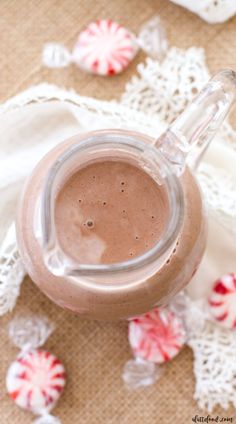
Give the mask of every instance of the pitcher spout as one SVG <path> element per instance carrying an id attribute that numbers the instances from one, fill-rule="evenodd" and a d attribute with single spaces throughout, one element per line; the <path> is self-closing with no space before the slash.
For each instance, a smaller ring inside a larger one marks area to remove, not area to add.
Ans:
<path id="1" fill-rule="evenodd" d="M 171 125 L 163 135 L 156 141 L 156 145 L 169 160 L 173 165 L 176 173 L 181 174 L 185 167 L 186 161 L 193 168 L 197 167 L 202 158 L 204 153 L 217 132 L 236 99 L 236 74 L 233 70 L 225 69 L 216 74 L 206 85 L 192 102 L 186 109 Z"/>

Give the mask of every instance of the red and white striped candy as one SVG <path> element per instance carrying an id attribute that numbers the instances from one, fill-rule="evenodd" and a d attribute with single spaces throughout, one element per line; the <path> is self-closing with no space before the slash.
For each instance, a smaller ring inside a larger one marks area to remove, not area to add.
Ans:
<path id="1" fill-rule="evenodd" d="M 18 406 L 26 410 L 39 414 L 50 411 L 54 406 L 62 393 L 66 380 L 65 369 L 61 362 L 52 354 L 47 351 L 39 350 L 34 350 L 21 353 L 18 357 L 12 364 L 8 370 L 6 380 L 7 391 Z"/>
<path id="2" fill-rule="evenodd" d="M 135 356 L 159 364 L 168 361 L 177 355 L 185 343 L 186 339 L 186 335 L 182 320 L 174 313 L 166 309 L 161 309 L 155 308 L 154 310 L 134 319 L 129 322 L 129 341 L 132 349 Z"/>
<path id="3" fill-rule="evenodd" d="M 236 328 L 236 273 L 230 273 L 217 280 L 214 284 L 210 295 L 208 300 L 210 311 L 214 319 L 219 322 L 223 326 L 231 329 Z"/>
<path id="4" fill-rule="evenodd" d="M 115 22 L 107 19 L 99 20 L 88 25 L 86 29 L 80 33 L 76 44 L 73 51 L 73 59 L 78 66 L 91 73 L 105 76 L 112 75 L 122 72 L 129 64 L 137 53 L 138 47 L 135 41 L 135 36 L 129 31 Z"/>

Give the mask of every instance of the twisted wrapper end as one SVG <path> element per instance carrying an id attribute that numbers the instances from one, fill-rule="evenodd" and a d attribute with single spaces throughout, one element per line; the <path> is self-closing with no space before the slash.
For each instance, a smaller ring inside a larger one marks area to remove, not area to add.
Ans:
<path id="1" fill-rule="evenodd" d="M 50 414 L 46 413 L 44 414 L 33 421 L 32 424 L 61 424 L 61 420 L 60 420 L 56 417 Z"/>
<path id="2" fill-rule="evenodd" d="M 147 55 L 156 60 L 162 61 L 166 55 L 168 47 L 168 42 L 165 29 L 161 20 L 159 16 L 155 16 L 149 20 L 142 26 L 139 34 L 137 38 L 137 42 L 140 48 L 145 51 Z"/>
<path id="3" fill-rule="evenodd" d="M 46 317 L 34 315 L 30 315 L 26 316 L 17 316 L 10 322 L 8 330 L 9 330 L 9 336 L 15 346 L 16 346 L 22 350 L 27 350 L 36 349 L 43 345 L 54 330 L 54 326 Z"/>
<path id="4" fill-rule="evenodd" d="M 72 63 L 73 59 L 72 55 L 68 49 L 62 45 L 57 43 L 46 43 L 43 49 L 42 56 L 42 60 L 44 65 L 50 68 L 63 68 L 68 66 Z"/>
<path id="5" fill-rule="evenodd" d="M 126 362 L 123 372 L 122 377 L 125 384 L 127 388 L 131 390 L 135 390 L 144 387 L 154 384 L 162 375 L 164 371 L 164 366 L 159 366 L 151 362 L 138 357 L 130 360 Z"/>

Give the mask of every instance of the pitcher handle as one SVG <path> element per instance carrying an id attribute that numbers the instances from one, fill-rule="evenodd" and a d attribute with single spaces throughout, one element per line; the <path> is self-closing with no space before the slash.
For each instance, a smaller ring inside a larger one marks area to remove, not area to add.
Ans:
<path id="1" fill-rule="evenodd" d="M 171 125 L 164 134 L 162 134 L 155 144 L 174 166 L 175 172 L 179 175 L 183 172 L 187 161 L 193 169 L 196 169 L 204 154 L 208 146 L 225 118 L 236 98 L 236 73 L 230 69 L 224 69 L 215 75 L 200 92 L 189 106 L 185 110 Z"/>

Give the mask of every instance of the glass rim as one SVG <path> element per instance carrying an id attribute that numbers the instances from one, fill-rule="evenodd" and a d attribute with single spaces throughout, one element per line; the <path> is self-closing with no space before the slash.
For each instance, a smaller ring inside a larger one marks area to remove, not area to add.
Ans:
<path id="1" fill-rule="evenodd" d="M 41 199 L 41 209 L 40 218 L 42 233 L 42 248 L 45 253 L 44 259 L 47 257 L 45 264 L 56 275 L 62 275 L 74 277 L 84 275 L 104 275 L 104 274 L 125 272 L 134 270 L 150 264 L 159 259 L 171 246 L 176 239 L 182 226 L 183 220 L 184 198 L 182 186 L 178 177 L 174 172 L 172 166 L 159 150 L 153 144 L 155 139 L 144 134 L 128 130 L 109 129 L 93 131 L 85 134 L 84 138 L 81 138 L 81 133 L 73 137 L 75 143 L 67 147 L 65 151 L 59 155 L 54 163 L 49 170 L 46 176 Z M 170 218 L 163 235 L 153 247 L 140 255 L 128 260 L 112 264 L 79 264 L 69 258 L 60 246 L 52 249 L 51 245 L 55 245 L 54 226 L 52 208 L 52 195 L 55 179 L 65 162 L 73 157 L 73 155 L 86 150 L 86 149 L 111 144 L 112 142 L 116 143 L 116 147 L 120 146 L 135 149 L 137 153 L 149 152 L 161 165 L 165 174 L 164 178 L 167 189 L 170 211 Z M 60 257 L 61 264 L 63 270 L 52 269 L 49 265 L 48 259 L 53 252 Z M 75 142 L 77 137 L 79 142 Z"/>

